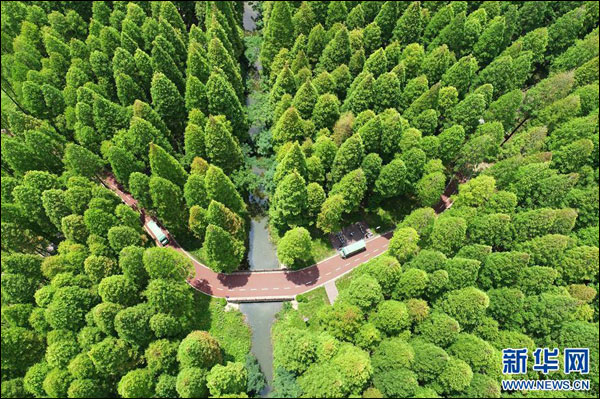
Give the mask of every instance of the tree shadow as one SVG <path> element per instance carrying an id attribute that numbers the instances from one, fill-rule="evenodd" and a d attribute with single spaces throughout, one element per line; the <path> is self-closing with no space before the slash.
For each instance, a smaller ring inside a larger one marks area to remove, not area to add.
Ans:
<path id="1" fill-rule="evenodd" d="M 383 237 L 389 240 L 391 239 L 393 235 L 393 231 L 388 231 L 390 232 L 387 232 L 381 235 Z"/>
<path id="2" fill-rule="evenodd" d="M 297 285 L 310 286 L 315 285 L 320 275 L 320 271 L 316 265 L 307 268 L 295 271 L 288 271 L 284 273 L 287 280 Z"/>
<path id="3" fill-rule="evenodd" d="M 206 279 L 200 278 L 195 278 L 195 277 L 188 281 L 188 282 L 193 288 L 203 293 L 208 295 L 212 295 L 213 291 L 208 282 Z"/>
<path id="4" fill-rule="evenodd" d="M 240 287 L 242 287 L 246 285 L 250 277 L 250 273 L 235 273 L 227 274 L 219 273 L 218 276 L 218 280 L 226 287 L 230 289 Z"/>

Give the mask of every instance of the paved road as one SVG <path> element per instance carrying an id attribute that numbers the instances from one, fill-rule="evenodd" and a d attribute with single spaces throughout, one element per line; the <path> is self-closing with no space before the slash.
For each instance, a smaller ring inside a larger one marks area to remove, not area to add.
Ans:
<path id="1" fill-rule="evenodd" d="M 366 240 L 366 250 L 347 259 L 343 259 L 338 255 L 333 256 L 305 269 L 294 271 L 270 271 L 238 272 L 229 274 L 217 273 L 196 260 L 171 238 L 171 242 L 168 246 L 188 256 L 193 262 L 195 269 L 195 277 L 189 281 L 190 285 L 208 295 L 239 300 L 266 300 L 287 299 L 321 286 L 349 272 L 357 266 L 387 251 L 392 233 L 374 237 Z M 155 239 L 147 227 L 147 223 L 152 219 L 138 207 L 137 202 L 130 194 L 122 190 L 112 175 L 108 175 L 102 179 L 105 185 L 118 195 L 126 204 L 142 212 L 145 229 L 151 237 Z M 170 237 L 167 231 L 163 232 Z"/>

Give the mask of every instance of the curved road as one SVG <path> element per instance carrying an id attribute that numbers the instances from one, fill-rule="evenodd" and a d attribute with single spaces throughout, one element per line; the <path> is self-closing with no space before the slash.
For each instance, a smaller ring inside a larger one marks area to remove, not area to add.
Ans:
<path id="1" fill-rule="evenodd" d="M 343 259 L 338 255 L 333 256 L 307 268 L 295 271 L 287 270 L 243 272 L 237 272 L 229 274 L 217 273 L 199 262 L 173 240 L 166 230 L 162 229 L 165 234 L 170 237 L 171 242 L 168 246 L 188 256 L 192 261 L 195 268 L 195 276 L 188 282 L 191 286 L 208 295 L 237 300 L 266 300 L 289 299 L 297 295 L 321 286 L 349 272 L 357 266 L 381 254 L 387 250 L 392 233 L 376 236 L 366 240 L 366 250 L 347 259 Z M 120 197 L 125 204 L 139 210 L 137 202 L 130 194 L 123 191 L 111 173 L 102 178 L 103 183 Z M 146 213 L 142 212 L 145 229 L 152 238 L 156 239 L 146 226 L 151 219 Z M 162 245 L 157 242 L 158 247 Z"/>

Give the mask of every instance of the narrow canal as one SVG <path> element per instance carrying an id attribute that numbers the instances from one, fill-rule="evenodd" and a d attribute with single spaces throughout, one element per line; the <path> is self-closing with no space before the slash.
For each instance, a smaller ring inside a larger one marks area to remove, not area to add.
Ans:
<path id="1" fill-rule="evenodd" d="M 252 352 L 258 361 L 267 381 L 267 387 L 261 392 L 261 396 L 266 397 L 271 391 L 273 376 L 273 351 L 271 339 L 271 327 L 276 314 L 281 310 L 283 302 L 258 302 L 256 303 L 240 303 L 240 311 L 245 315 L 247 322 L 252 330 Z M 256 270 L 275 269 L 279 267 L 275 245 L 271 242 L 268 229 L 268 217 L 263 214 L 252 219 L 251 224 L 249 242 L 249 251 L 248 258 L 250 270 Z M 249 91 L 246 101 L 247 107 L 252 104 L 252 94 L 254 90 L 260 90 L 259 77 L 260 64 L 257 60 L 249 69 L 247 83 Z M 247 35 L 253 34 L 256 30 L 255 20 L 259 15 L 248 2 L 244 2 L 243 26 Z M 248 129 L 251 136 L 259 133 L 262 127 L 254 125 Z M 254 172 L 259 175 L 265 172 L 259 168 L 254 168 Z"/>

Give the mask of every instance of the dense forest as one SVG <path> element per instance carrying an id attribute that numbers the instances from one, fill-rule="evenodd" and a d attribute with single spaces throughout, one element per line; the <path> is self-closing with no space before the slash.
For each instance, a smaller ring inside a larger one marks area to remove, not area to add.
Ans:
<path id="1" fill-rule="evenodd" d="M 522 392 L 501 392 L 503 348 L 590 347 L 590 392 L 562 392 L 563 397 L 598 397 L 599 145 L 599 3 L 583 1 L 362 1 L 171 2 L 117 1 L 12 1 L 1 3 L 2 98 L 1 175 L 2 397 L 256 397 L 266 383 L 255 358 L 250 353 L 250 331 L 240 312 L 194 290 L 185 281 L 194 274 L 192 262 L 174 249 L 157 247 L 140 222 L 147 214 L 156 219 L 182 247 L 217 273 L 247 268 L 249 224 L 255 214 L 266 213 L 281 265 L 298 270 L 331 254 L 328 235 L 357 220 L 394 232 L 387 251 L 336 282 L 341 294 L 331 306 L 318 290 L 298 297 L 298 309 L 285 305 L 272 331 L 275 369 L 273 397 L 522 397 Z M 102 183 L 110 175 L 139 202 L 135 210 Z M 244 32 L 244 6 L 257 10 L 257 32 Z M 531 370 L 521 378 L 555 378 Z"/>

